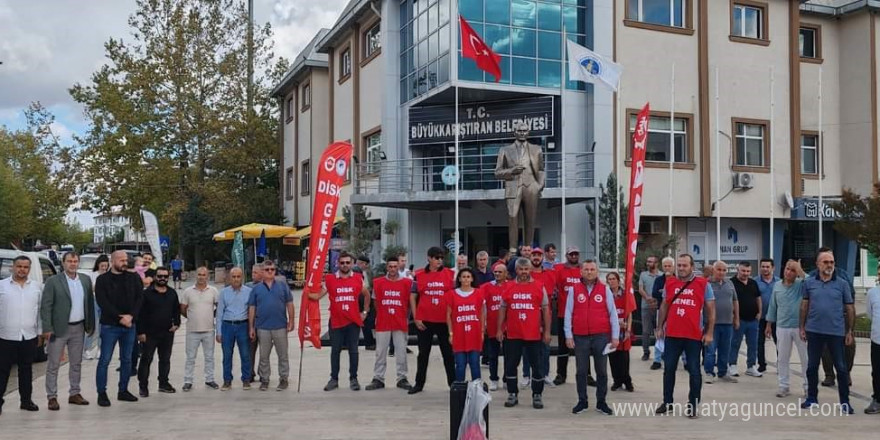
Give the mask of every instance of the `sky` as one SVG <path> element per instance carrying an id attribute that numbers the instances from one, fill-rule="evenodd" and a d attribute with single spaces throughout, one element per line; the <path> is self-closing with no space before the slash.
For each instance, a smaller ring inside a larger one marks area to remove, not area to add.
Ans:
<path id="1" fill-rule="evenodd" d="M 126 19 L 135 11 L 135 0 L 0 0 L 0 107 L 0 124 L 12 129 L 24 127 L 23 111 L 32 101 L 39 101 L 55 115 L 56 119 L 53 130 L 65 144 L 72 145 L 72 136 L 85 131 L 88 127 L 81 106 L 70 97 L 68 89 L 76 83 L 87 83 L 92 73 L 107 62 L 103 45 L 110 37 L 131 39 Z M 274 33 L 274 54 L 292 60 L 321 27 L 331 27 L 348 0 L 254 0 L 255 23 L 271 23 Z M 88 227 L 93 224 L 92 213 L 76 211 L 72 206 L 68 218 Z"/>

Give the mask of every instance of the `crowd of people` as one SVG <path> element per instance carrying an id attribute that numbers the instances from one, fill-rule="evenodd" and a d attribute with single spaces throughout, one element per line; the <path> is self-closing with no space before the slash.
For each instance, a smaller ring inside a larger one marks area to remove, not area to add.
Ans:
<path id="1" fill-rule="evenodd" d="M 543 388 L 560 386 L 568 381 L 568 358 L 574 355 L 576 400 L 571 412 L 578 414 L 589 408 L 588 386 L 595 386 L 595 408 L 600 414 L 613 415 L 607 400 L 610 365 L 611 391 L 636 391 L 630 372 L 635 296 L 625 292 L 620 273 L 610 271 L 602 280 L 596 260 L 582 259 L 578 248 L 570 245 L 559 263 L 554 244 L 541 247 L 524 246 L 490 265 L 487 251 L 476 252 L 473 267 L 464 255 L 457 256 L 454 270 L 444 266 L 445 250 L 435 246 L 427 251 L 427 265 L 414 271 L 407 269 L 405 255 L 386 259 L 384 275 L 373 278 L 367 258 L 340 252 L 335 271 L 324 276 L 320 291 L 308 295 L 313 300 L 329 299 L 330 377 L 323 391 L 338 390 L 341 355 L 346 350 L 349 362 L 349 390 L 358 391 L 359 343 L 362 335 L 368 350 L 375 350 L 373 374 L 366 391 L 384 389 L 388 356 L 396 359 L 395 387 L 411 395 L 423 392 L 435 338 L 442 357 L 447 383 L 482 379 L 482 364 L 488 367 L 488 389 L 506 389 L 505 408 L 519 405 L 519 390 L 531 389 L 531 407 L 543 409 Z M 28 278 L 31 261 L 26 255 L 15 259 L 12 276 L 0 281 L 0 397 L 4 394 L 12 366 L 17 364 L 21 410 L 38 411 L 32 397 L 32 363 L 37 347 L 47 343 L 48 363 L 45 384 L 49 410 L 59 410 L 57 379 L 62 357 L 67 353 L 70 383 L 68 405 L 89 405 L 80 390 L 83 358 L 99 354 L 95 383 L 100 407 L 112 405 L 107 392 L 108 370 L 118 344 L 119 350 L 117 401 L 130 402 L 149 396 L 153 358 L 158 355 L 157 391 L 176 393 L 169 377 L 174 336 L 185 321 L 186 359 L 182 391 L 193 390 L 198 349 L 203 349 L 205 388 L 227 390 L 233 388 L 233 363 L 237 346 L 242 389 L 259 380 L 259 390 L 269 390 L 273 348 L 277 359 L 277 391 L 289 388 L 289 334 L 294 328 L 294 300 L 285 280 L 277 278 L 271 259 L 252 267 L 252 281 L 245 284 L 242 269 L 232 268 L 227 285 L 219 290 L 208 283 L 209 269 L 198 267 L 193 287 L 169 286 L 169 278 L 179 279 L 182 265 L 156 268 L 149 253 L 129 264 L 127 253 L 120 251 L 98 259 L 89 275 L 80 272 L 76 253 L 63 255 L 63 272 L 46 280 L 44 286 Z M 750 262 L 739 262 L 732 278 L 724 261 L 705 266 L 699 275 L 690 254 L 662 258 L 650 256 L 635 285 L 640 299 L 642 361 L 652 361 L 651 370 L 663 370 L 663 397 L 655 412 L 662 415 L 672 408 L 678 360 L 683 360 L 690 380 L 685 414 L 697 418 L 703 383 L 737 383 L 740 345 L 746 345 L 745 376 L 761 377 L 766 370 L 765 341 L 772 337 L 777 351 L 777 398 L 791 395 L 791 353 L 796 349 L 803 372 L 804 409 L 818 404 L 818 365 L 825 365 L 825 387 L 837 383 L 840 408 L 852 415 L 849 393 L 854 352 L 854 291 L 850 275 L 836 267 L 832 250 L 821 248 L 814 273 L 804 274 L 799 261 L 788 260 L 779 279 L 772 258 L 761 259 L 755 277 Z M 880 414 L 880 287 L 868 292 L 867 313 L 872 320 L 871 351 L 874 396 L 865 413 Z M 414 324 L 419 346 L 414 382 L 410 384 L 407 358 L 410 323 Z M 214 343 L 222 349 L 222 386 L 214 381 Z M 550 374 L 551 329 L 557 331 L 555 377 Z M 131 377 L 138 378 L 138 397 L 128 391 Z"/>

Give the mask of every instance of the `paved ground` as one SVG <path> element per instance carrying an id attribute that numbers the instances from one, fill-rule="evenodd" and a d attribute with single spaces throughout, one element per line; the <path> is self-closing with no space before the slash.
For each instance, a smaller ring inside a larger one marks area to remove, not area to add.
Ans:
<path id="1" fill-rule="evenodd" d="M 298 439 L 443 439 L 448 437 L 448 396 L 438 350 L 433 352 L 426 391 L 413 397 L 398 389 L 352 392 L 344 388 L 330 393 L 322 392 L 329 371 L 329 349 L 306 349 L 303 359 L 302 392 L 296 393 L 296 372 L 301 358 L 298 348 L 291 354 L 292 389 L 282 392 L 243 391 L 238 381 L 229 393 L 204 388 L 201 357 L 197 363 L 196 387 L 189 394 L 180 392 L 184 360 L 184 339 L 181 333 L 175 341 L 171 378 L 179 393 L 172 395 L 157 393 L 153 382 L 151 396 L 136 403 L 114 402 L 111 408 L 98 408 L 94 386 L 95 361 L 87 361 L 84 367 L 84 396 L 93 402 L 90 406 L 71 408 L 63 398 L 60 412 L 47 412 L 43 376 L 36 377 L 34 399 L 41 408 L 36 414 L 19 411 L 17 393 L 10 393 L 0 420 L 0 439 L 28 438 L 38 433 L 41 440 L 68 439 L 74 434 L 113 439 L 193 438 L 198 439 L 275 439 L 283 437 Z M 622 432 L 630 439 L 668 438 L 672 434 L 683 434 L 690 439 L 741 439 L 758 436 L 785 439 L 825 438 L 843 433 L 864 433 L 876 428 L 879 418 L 862 414 L 870 395 L 869 342 L 861 339 L 858 344 L 852 401 L 858 413 L 851 417 L 791 416 L 776 417 L 752 416 L 748 422 L 728 411 L 724 421 L 712 416 L 693 420 L 680 417 L 620 416 L 604 417 L 591 410 L 576 417 L 569 412 L 577 397 L 572 383 L 545 391 L 545 410 L 531 410 L 529 393 L 523 391 L 519 408 L 503 408 L 504 392 L 493 393 L 490 421 L 491 439 L 571 438 Z M 776 370 L 771 366 L 764 378 L 741 377 L 739 384 L 703 385 L 703 402 L 754 404 L 762 402 L 797 404 L 798 394 L 786 399 L 775 398 Z M 657 403 L 661 400 L 662 374 L 639 360 L 640 348 L 632 350 L 632 374 L 636 388 L 635 393 L 609 392 L 609 403 Z M 370 380 L 375 352 L 361 351 L 360 378 L 363 386 Z M 679 402 L 686 400 L 687 376 L 680 369 L 676 397 Z M 822 387 L 819 396 L 822 402 L 836 402 L 836 390 Z M 58 385 L 63 394 L 67 386 L 67 366 L 63 367 Z M 221 352 L 217 345 L 215 365 L 218 383 L 221 377 Z M 415 353 L 409 356 L 411 381 L 415 372 Z M 117 376 L 111 364 L 110 383 L 113 390 Z M 801 378 L 796 376 L 792 383 L 793 390 L 799 388 Z M 342 353 L 343 372 L 347 372 L 347 355 Z M 595 404 L 595 389 L 591 387 L 591 404 Z M 299 347 L 292 334 L 290 347 Z M 389 363 L 389 377 L 393 377 L 393 362 Z M 770 345 L 767 351 L 772 360 L 774 351 Z M 551 371 L 555 372 L 555 359 L 551 359 Z M 129 390 L 137 391 L 134 380 Z M 574 365 L 569 366 L 572 379 Z"/>

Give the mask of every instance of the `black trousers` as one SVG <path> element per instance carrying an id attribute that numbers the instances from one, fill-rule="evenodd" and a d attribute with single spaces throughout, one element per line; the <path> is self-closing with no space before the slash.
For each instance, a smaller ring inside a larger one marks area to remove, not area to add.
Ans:
<path id="1" fill-rule="evenodd" d="M 834 364 L 830 349 L 826 347 L 822 354 L 821 361 L 823 370 L 826 378 L 829 378 L 835 381 L 836 377 L 834 370 Z M 844 350 L 845 358 L 848 372 L 851 372 L 854 364 L 856 346 L 855 342 L 851 345 L 845 345 Z"/>
<path id="2" fill-rule="evenodd" d="M 426 381 L 428 365 L 434 337 L 436 334 L 443 361 L 447 379 L 447 384 L 450 385 L 454 382 L 455 378 L 454 359 L 451 345 L 449 341 L 449 332 L 448 327 L 445 323 L 423 322 L 426 328 L 424 331 L 420 330 L 417 333 L 419 352 L 417 358 L 417 371 L 415 381 L 415 387 L 423 387 Z"/>
<path id="3" fill-rule="evenodd" d="M 764 318 L 759 321 L 758 335 L 757 356 L 758 367 L 766 368 L 765 346 L 766 342 L 765 330 L 767 322 Z M 777 344 L 776 331 L 776 323 L 771 323 L 772 331 L 772 337 L 775 345 Z"/>
<path id="4" fill-rule="evenodd" d="M 880 402 L 880 345 L 872 342 L 871 345 L 871 361 L 872 373 L 873 399 L 878 402 Z"/>
<path id="5" fill-rule="evenodd" d="M 17 364 L 18 372 L 18 390 L 22 403 L 32 401 L 32 383 L 33 379 L 32 366 L 37 348 L 38 339 L 34 338 L 29 340 L 15 341 L 0 339 L 0 407 L 4 404 L 3 396 L 5 395 L 12 366 Z"/>
<path id="6" fill-rule="evenodd" d="M 543 363 L 541 360 L 543 341 L 528 341 L 517 339 L 504 339 L 504 376 L 505 382 L 508 393 L 518 394 L 518 374 L 520 362 L 524 353 L 530 364 L 531 368 L 531 387 L 533 394 L 542 394 L 544 386 L 544 377 L 547 373 L 542 371 L 543 367 Z"/>
<path id="7" fill-rule="evenodd" d="M 147 388 L 148 386 L 151 365 L 156 352 L 158 352 L 158 384 L 163 385 L 169 383 L 170 362 L 174 338 L 174 333 L 170 332 L 163 332 L 156 334 L 146 334 L 146 341 L 142 343 L 142 350 L 137 377 L 141 388 Z"/>
<path id="8" fill-rule="evenodd" d="M 613 383 L 616 385 L 632 385 L 632 380 L 630 374 L 630 350 L 624 351 L 616 350 L 608 355 Z"/>
<path id="9" fill-rule="evenodd" d="M 567 367 L 570 353 L 565 341 L 564 324 L 564 318 L 560 317 L 557 317 L 557 337 L 558 341 L 557 360 L 557 376 L 562 379 L 567 379 Z M 590 370 L 588 369 L 587 374 L 590 375 Z"/>

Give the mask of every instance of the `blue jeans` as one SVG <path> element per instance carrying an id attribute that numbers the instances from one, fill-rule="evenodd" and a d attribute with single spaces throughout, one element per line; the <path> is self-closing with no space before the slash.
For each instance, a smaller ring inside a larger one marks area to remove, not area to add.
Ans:
<path id="1" fill-rule="evenodd" d="M 470 365 L 471 377 L 472 380 L 478 380 L 481 378 L 480 365 L 480 351 L 468 351 L 466 352 L 454 352 L 455 376 L 455 380 L 461 382 L 465 381 L 466 373 L 466 368 Z"/>
<path id="2" fill-rule="evenodd" d="M 120 348 L 121 366 L 120 364 L 118 392 L 127 391 L 129 380 L 131 376 L 131 355 L 136 336 L 134 327 L 129 328 L 113 325 L 101 325 L 101 348 L 100 357 L 96 373 L 96 386 L 99 393 L 106 393 L 108 377 L 108 368 L 113 356 L 115 347 L 118 342 Z"/>
<path id="3" fill-rule="evenodd" d="M 729 360 L 730 348 L 734 331 L 732 324 L 716 324 L 714 328 L 713 341 L 706 350 L 704 361 L 704 367 L 705 371 L 708 375 L 715 376 L 717 367 L 717 376 L 722 377 L 727 375 L 728 366 Z"/>
<path id="4" fill-rule="evenodd" d="M 667 404 L 673 403 L 674 390 L 678 360 L 684 353 L 688 359 L 697 360 L 700 358 L 702 347 L 702 342 L 698 340 L 670 337 L 666 337 L 664 351 L 663 402 Z M 686 362 L 687 368 L 689 375 L 689 387 L 688 402 L 694 407 L 701 399 L 701 390 L 702 380 L 699 362 Z"/>
<path id="5" fill-rule="evenodd" d="M 740 348 L 744 338 L 747 346 L 747 367 L 751 367 L 755 365 L 757 361 L 758 323 L 759 324 L 758 320 L 746 321 L 741 319 L 739 329 L 734 332 L 733 338 L 729 354 L 729 363 L 736 366 Z"/>
<path id="6" fill-rule="evenodd" d="M 545 378 L 549 371 L 549 355 L 550 357 L 549 345 L 545 344 L 541 341 L 540 358 L 542 361 L 543 366 L 543 370 L 545 373 Z M 524 352 L 522 360 L 523 364 L 523 377 L 531 377 L 531 367 L 527 357 Z"/>
<path id="7" fill-rule="evenodd" d="M 224 382 L 231 382 L 233 379 L 233 355 L 235 345 L 238 345 L 239 355 L 241 363 L 241 380 L 249 383 L 252 371 L 249 346 L 248 323 L 244 322 L 235 324 L 223 321 L 221 325 L 221 345 L 223 357 L 222 363 L 223 371 L 223 378 Z"/>
<path id="8" fill-rule="evenodd" d="M 837 373 L 839 400 L 840 404 L 849 403 L 849 373 L 845 356 L 845 338 L 842 336 L 836 336 L 811 332 L 807 332 L 807 340 L 808 364 L 806 372 L 808 383 L 808 388 L 807 399 L 817 401 L 818 393 L 818 371 L 823 351 L 828 348 L 833 359 L 834 367 Z"/>

